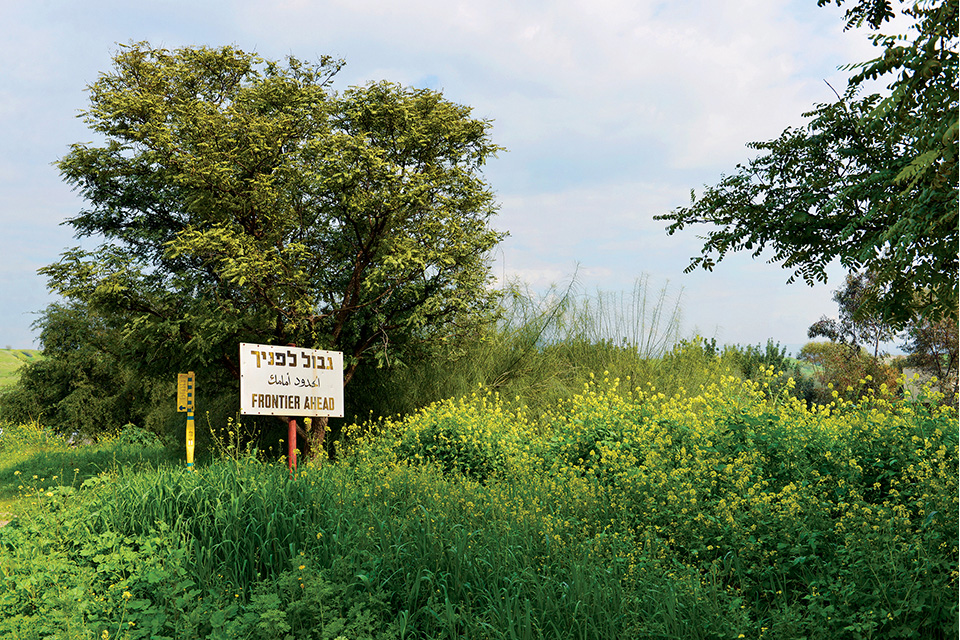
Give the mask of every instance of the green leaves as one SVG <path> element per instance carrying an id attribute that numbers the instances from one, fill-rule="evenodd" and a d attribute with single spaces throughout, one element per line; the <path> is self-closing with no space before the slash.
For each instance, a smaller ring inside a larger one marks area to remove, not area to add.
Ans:
<path id="1" fill-rule="evenodd" d="M 800 278 L 809 284 L 826 280 L 826 266 L 836 259 L 849 271 L 866 269 L 874 274 L 876 287 L 870 300 L 873 311 L 892 324 L 901 324 L 915 316 L 956 318 L 958 290 L 958 231 L 960 227 L 957 175 L 957 0 L 919 2 L 902 11 L 915 20 L 913 39 L 875 35 L 872 40 L 884 51 L 878 58 L 858 65 L 845 94 L 836 103 L 816 105 L 806 126 L 785 130 L 777 140 L 747 145 L 760 153 L 686 206 L 655 218 L 669 221 L 668 235 L 694 224 L 710 224 L 700 255 L 691 259 L 688 271 L 701 267 L 710 271 L 728 252 L 748 250 L 757 258 L 765 249 L 773 252 L 771 260 L 792 271 L 788 283 Z M 893 16 L 889 3 L 863 0 L 847 11 L 848 28 L 866 23 L 876 29 Z M 865 81 L 890 76 L 889 94 L 860 95 Z"/>
<path id="2" fill-rule="evenodd" d="M 138 43 L 125 46 L 114 56 L 114 67 L 90 87 L 91 104 L 84 116 L 89 126 L 105 138 L 104 145 L 74 145 L 59 165 L 65 180 L 81 192 L 89 206 L 69 221 L 79 235 L 101 237 L 107 244 L 92 253 L 74 250 L 43 270 L 58 293 L 122 324 L 127 338 L 150 344 L 192 345 L 210 366 L 230 369 L 237 341 L 292 343 L 343 350 L 351 364 L 345 379 L 364 357 L 400 358 L 420 342 L 474 327 L 494 309 L 486 257 L 503 235 L 488 227 L 495 208 L 492 192 L 480 175 L 483 164 L 499 150 L 489 139 L 490 122 L 471 118 L 470 108 L 446 101 L 440 93 L 381 82 L 334 93 L 329 84 L 343 63 L 324 57 L 315 65 L 290 57 L 284 62 L 268 61 L 231 47 L 165 50 Z"/>

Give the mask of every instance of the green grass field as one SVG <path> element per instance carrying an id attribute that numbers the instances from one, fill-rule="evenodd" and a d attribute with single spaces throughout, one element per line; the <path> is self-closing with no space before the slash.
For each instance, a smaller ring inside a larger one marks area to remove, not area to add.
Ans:
<path id="1" fill-rule="evenodd" d="M 15 383 L 18 377 L 18 371 L 22 365 L 33 361 L 40 357 L 40 351 L 32 349 L 2 349 L 0 352 L 0 389 Z"/>

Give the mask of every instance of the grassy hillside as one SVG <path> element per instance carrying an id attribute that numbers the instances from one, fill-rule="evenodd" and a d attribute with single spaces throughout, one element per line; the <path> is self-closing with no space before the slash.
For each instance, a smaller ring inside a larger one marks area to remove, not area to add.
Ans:
<path id="1" fill-rule="evenodd" d="M 32 349 L 2 349 L 0 352 L 0 388 L 10 385 L 17 381 L 18 371 L 23 364 L 33 361 L 40 357 L 40 351 Z"/>

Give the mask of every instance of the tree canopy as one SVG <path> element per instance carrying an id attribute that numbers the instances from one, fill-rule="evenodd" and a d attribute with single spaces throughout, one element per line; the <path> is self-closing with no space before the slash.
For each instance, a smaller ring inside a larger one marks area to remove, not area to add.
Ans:
<path id="1" fill-rule="evenodd" d="M 848 271 L 869 270 L 874 283 L 864 301 L 887 322 L 900 325 L 917 315 L 930 318 L 957 317 L 958 275 L 958 176 L 957 0 L 920 0 L 901 9 L 912 21 L 911 38 L 876 34 L 871 38 L 882 54 L 870 61 L 849 66 L 855 72 L 839 100 L 814 106 L 806 125 L 785 130 L 778 139 L 747 145 L 760 153 L 699 195 L 693 194 L 691 204 L 655 218 L 669 221 L 669 235 L 693 225 L 709 225 L 700 256 L 692 257 L 687 272 L 699 267 L 710 270 L 730 252 L 751 251 L 754 258 L 771 249 L 773 261 L 792 271 L 789 281 L 825 282 L 827 265 L 837 259 Z M 866 25 L 878 31 L 894 14 L 887 0 L 861 0 L 846 12 L 847 27 Z M 889 78 L 887 93 L 862 95 L 868 80 Z"/>
<path id="2" fill-rule="evenodd" d="M 874 358 L 880 357 L 880 343 L 893 339 L 896 333 L 880 316 L 869 312 L 863 301 L 874 286 L 872 273 L 848 273 L 842 287 L 834 291 L 833 299 L 839 306 L 839 319 L 823 317 L 808 328 L 808 338 L 824 337 L 834 342 L 847 344 L 855 351 L 859 351 L 862 346 L 871 346 Z"/>
<path id="3" fill-rule="evenodd" d="M 53 291 L 116 325 L 122 341 L 114 357 L 166 375 L 180 366 L 216 368 L 237 375 L 237 342 L 248 341 L 342 350 L 345 354 L 347 382 L 362 360 L 398 361 L 409 357 L 417 345 L 475 327 L 495 306 L 487 257 L 504 235 L 489 226 L 497 206 L 480 170 L 499 149 L 489 138 L 491 122 L 471 116 L 471 108 L 449 102 L 438 92 L 381 82 L 335 92 L 331 82 L 343 63 L 334 59 L 269 61 L 235 48 L 188 47 L 171 51 L 137 42 L 118 49 L 111 68 L 90 86 L 90 105 L 83 115 L 100 143 L 75 144 L 58 163 L 63 176 L 84 198 L 88 206 L 69 221 L 79 235 L 104 239 L 95 250 L 73 248 L 43 270 Z"/>

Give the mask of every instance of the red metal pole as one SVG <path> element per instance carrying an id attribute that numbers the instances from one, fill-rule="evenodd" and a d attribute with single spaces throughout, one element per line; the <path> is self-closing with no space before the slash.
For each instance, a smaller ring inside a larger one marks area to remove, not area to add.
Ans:
<path id="1" fill-rule="evenodd" d="M 288 425 L 288 466 L 291 476 L 297 465 L 296 457 L 297 441 L 297 427 L 296 418 L 290 417 Z M 287 343 L 289 347 L 294 348 L 296 347 L 296 343 Z"/>
<path id="2" fill-rule="evenodd" d="M 297 423 L 295 418 L 289 418 L 288 439 L 288 466 L 292 474 L 297 465 L 296 457 L 297 441 Z"/>

